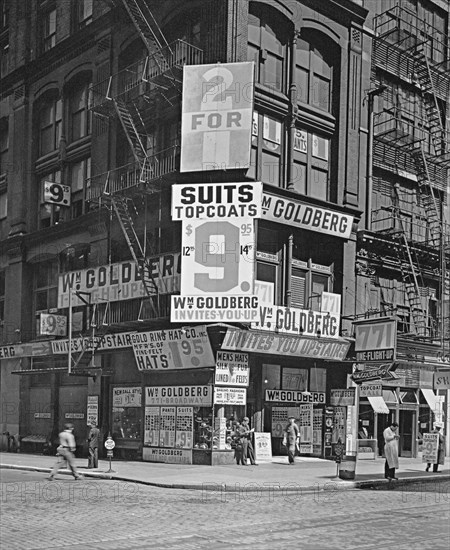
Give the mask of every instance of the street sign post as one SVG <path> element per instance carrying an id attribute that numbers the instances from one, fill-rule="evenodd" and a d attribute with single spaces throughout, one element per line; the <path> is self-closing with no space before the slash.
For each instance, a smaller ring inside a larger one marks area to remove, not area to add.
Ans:
<path id="1" fill-rule="evenodd" d="M 105 473 L 114 473 L 114 470 L 112 470 L 111 463 L 113 456 L 113 450 L 115 447 L 115 443 L 111 436 L 109 434 L 104 444 L 105 447 L 107 451 L 107 457 L 109 460 L 109 470 Z"/>

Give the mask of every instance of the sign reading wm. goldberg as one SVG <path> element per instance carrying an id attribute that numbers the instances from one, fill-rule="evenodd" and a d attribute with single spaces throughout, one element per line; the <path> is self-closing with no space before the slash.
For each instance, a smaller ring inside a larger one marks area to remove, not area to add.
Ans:
<path id="1" fill-rule="evenodd" d="M 305 393 L 300 390 L 265 390 L 265 402 L 270 402 L 302 403 L 325 404 L 326 400 L 326 396 L 325 392 L 309 392 Z"/>
<path id="2" fill-rule="evenodd" d="M 72 307 L 86 305 L 73 291 L 88 293 L 91 303 L 96 303 L 100 301 L 107 301 L 112 302 L 140 298 L 147 295 L 136 262 L 128 261 L 65 273 L 59 276 L 58 287 L 58 309 L 69 307 L 69 296 L 72 291 Z M 169 294 L 179 291 L 180 287 L 181 258 L 180 253 L 168 254 L 148 259 L 150 275 L 154 280 L 160 294 Z"/>
<path id="3" fill-rule="evenodd" d="M 353 223 L 353 216 L 322 208 L 305 204 L 295 200 L 279 197 L 264 193 L 262 200 L 262 218 L 272 221 L 300 228 L 347 239 L 350 237 Z"/>
<path id="4" fill-rule="evenodd" d="M 350 346 L 350 342 L 339 340 L 334 340 L 322 338 L 316 338 L 274 334 L 240 330 L 241 329 L 228 328 L 222 344 L 222 349 L 227 350 L 233 350 L 250 351 L 278 355 L 286 355 L 302 357 L 310 357 L 320 359 L 328 359 L 338 361 L 344 360 Z"/>
<path id="5" fill-rule="evenodd" d="M 213 398 L 212 386 L 206 385 L 195 385 L 193 386 L 154 386 L 145 388 L 145 401 L 146 405 L 180 405 L 203 406 L 211 406 Z"/>

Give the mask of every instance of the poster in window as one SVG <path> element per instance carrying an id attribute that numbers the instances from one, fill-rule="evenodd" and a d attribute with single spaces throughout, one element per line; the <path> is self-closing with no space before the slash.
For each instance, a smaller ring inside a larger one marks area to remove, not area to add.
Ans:
<path id="1" fill-rule="evenodd" d="M 311 454 L 313 451 L 313 403 L 310 404 L 300 405 L 300 416 L 299 420 L 300 436 L 300 454 Z"/>
<path id="2" fill-rule="evenodd" d="M 193 407 L 177 407 L 176 414 L 176 435 L 175 446 L 178 448 L 193 448 Z"/>
<path id="3" fill-rule="evenodd" d="M 284 368 L 282 374 L 282 389 L 291 389 L 303 391 L 307 389 L 308 376 L 308 372 L 306 369 L 302 369 Z"/>
<path id="4" fill-rule="evenodd" d="M 336 406 L 338 407 L 334 407 L 333 426 L 332 443 L 337 443 L 339 438 L 343 441 L 347 440 L 346 439 L 346 407 Z"/>
<path id="5" fill-rule="evenodd" d="M 322 437 L 323 415 L 323 408 L 314 408 L 313 411 L 313 455 L 318 456 L 322 456 Z"/>
<path id="6" fill-rule="evenodd" d="M 160 429 L 159 433 L 160 447 L 175 447 L 175 429 L 176 407 L 160 407 Z"/>
<path id="7" fill-rule="evenodd" d="M 144 445 L 155 446 L 159 446 L 159 437 L 160 415 L 160 408 L 156 407 L 147 406 L 145 409 L 145 416 L 144 439 Z"/>
<path id="8" fill-rule="evenodd" d="M 295 417 L 297 424 L 300 417 L 300 409 L 297 407 L 272 407 L 272 423 L 271 432 L 273 437 L 283 437 L 283 433 L 288 424 L 289 417 Z"/>

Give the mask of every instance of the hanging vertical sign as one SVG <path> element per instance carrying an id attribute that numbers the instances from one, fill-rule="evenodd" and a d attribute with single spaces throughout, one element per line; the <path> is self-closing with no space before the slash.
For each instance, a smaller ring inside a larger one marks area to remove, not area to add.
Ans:
<path id="1" fill-rule="evenodd" d="M 250 62 L 202 65 L 184 65 L 183 81 L 181 161 L 180 172 L 248 168 L 250 163 L 250 149 L 252 124 L 254 77 L 254 63 Z"/>

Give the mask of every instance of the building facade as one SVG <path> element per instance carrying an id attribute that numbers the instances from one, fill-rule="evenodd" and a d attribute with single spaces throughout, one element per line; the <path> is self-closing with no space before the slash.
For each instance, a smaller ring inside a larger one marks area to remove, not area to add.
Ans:
<path id="1" fill-rule="evenodd" d="M 221 0 L 215 3 L 137 0 L 72 1 L 70 10 L 51 0 L 22 3 L 1 1 L 0 194 L 0 277 L 2 420 L 3 446 L 15 444 L 25 451 L 52 445 L 64 421 L 73 421 L 80 444 L 91 419 L 114 438 L 119 456 L 166 462 L 217 463 L 231 461 L 226 421 L 248 415 L 255 432 L 269 433 L 273 453 L 282 453 L 282 430 L 290 413 L 297 417 L 302 431 L 301 453 L 330 458 L 338 438 L 356 450 L 359 431 L 375 453 L 383 424 L 394 417 L 402 422 L 402 456 L 417 453 L 418 426 L 426 432 L 436 416 L 433 373 L 445 363 L 447 285 L 444 217 L 448 182 L 448 8 L 441 2 L 403 4 L 333 0 L 322 2 Z M 381 383 L 383 410 L 363 396 L 349 375 L 387 362 L 369 359 L 354 330 L 372 320 L 377 327 L 385 318 L 395 325 L 395 355 L 388 357 L 397 378 Z M 439 32 L 420 36 L 422 19 Z"/>

